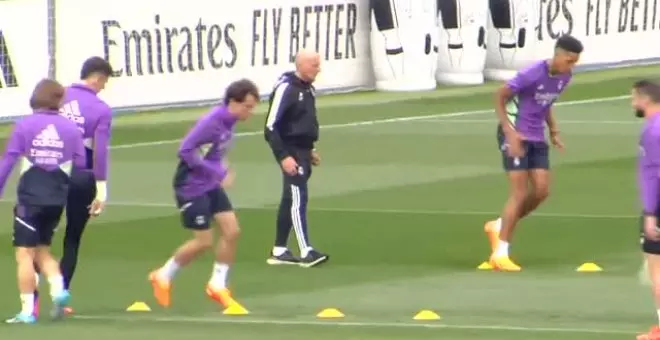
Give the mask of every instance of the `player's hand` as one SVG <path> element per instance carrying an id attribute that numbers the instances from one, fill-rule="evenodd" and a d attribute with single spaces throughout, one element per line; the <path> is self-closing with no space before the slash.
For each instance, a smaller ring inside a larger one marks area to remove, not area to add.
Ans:
<path id="1" fill-rule="evenodd" d="M 507 152 L 509 156 L 515 158 L 519 158 L 524 157 L 525 151 L 522 144 L 523 138 L 521 134 L 513 130 L 506 133 L 505 137 L 507 145 L 508 145 Z"/>
<path id="2" fill-rule="evenodd" d="M 652 216 L 645 216 L 644 219 L 644 230 L 645 236 L 648 240 L 653 241 L 660 241 L 660 230 L 658 227 L 657 222 L 657 218 Z"/>
<path id="3" fill-rule="evenodd" d="M 220 184 L 222 188 L 229 188 L 234 185 L 233 184 L 235 180 L 236 175 L 234 171 L 232 169 L 228 169 L 227 173 L 223 179 Z"/>
<path id="4" fill-rule="evenodd" d="M 565 147 L 563 142 L 560 137 L 559 132 L 551 132 L 553 131 L 550 132 L 551 142 L 554 147 L 563 152 Z"/>
<path id="5" fill-rule="evenodd" d="M 100 215 L 104 209 L 105 205 L 105 202 L 97 199 L 95 199 L 89 207 L 89 214 L 94 217 L 96 217 Z"/>
<path id="6" fill-rule="evenodd" d="M 298 171 L 298 164 L 294 158 L 290 156 L 286 156 L 281 162 L 281 167 L 284 172 L 285 173 L 291 176 L 293 176 L 297 175 Z"/>
<path id="7" fill-rule="evenodd" d="M 317 166 L 321 164 L 321 159 L 320 155 L 316 150 L 312 150 L 311 155 L 311 161 L 312 165 Z"/>

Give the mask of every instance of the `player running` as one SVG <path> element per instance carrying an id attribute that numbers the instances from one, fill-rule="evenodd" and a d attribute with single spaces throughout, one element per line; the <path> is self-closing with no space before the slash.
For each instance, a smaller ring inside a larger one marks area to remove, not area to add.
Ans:
<path id="1" fill-rule="evenodd" d="M 639 195 L 643 208 L 643 215 L 641 221 L 641 243 L 651 284 L 660 325 L 660 230 L 658 226 L 658 219 L 660 215 L 660 83 L 643 80 L 634 83 L 632 93 L 632 103 L 636 116 L 645 120 L 640 137 L 639 146 L 640 150 L 638 168 Z M 655 325 L 648 333 L 638 335 L 637 340 L 660 340 L 660 326 Z"/>
<path id="2" fill-rule="evenodd" d="M 497 91 L 495 108 L 499 121 L 497 132 L 498 143 L 503 157 L 503 165 L 508 177 L 510 188 L 510 194 L 499 219 L 485 223 L 485 230 L 491 245 L 490 264 L 494 269 L 504 271 L 520 271 L 521 267 L 512 261 L 509 256 L 509 247 L 517 222 L 537 208 L 547 198 L 550 177 L 548 144 L 546 142 L 544 125 L 547 124 L 552 144 L 560 150 L 564 149 L 560 137 L 558 127 L 552 112 L 552 106 L 571 80 L 572 70 L 578 61 L 583 48 L 582 42 L 571 36 L 563 35 L 556 42 L 554 56 L 549 60 L 538 61 L 518 72 L 518 74 Z"/>
<path id="3" fill-rule="evenodd" d="M 170 307 L 171 282 L 180 268 L 188 264 L 213 246 L 214 242 L 213 230 L 209 228 L 212 221 L 217 225 L 222 237 L 216 245 L 215 260 L 211 278 L 206 287 L 207 295 L 227 308 L 234 305 L 242 307 L 232 297 L 227 285 L 228 272 L 234 260 L 240 230 L 236 214 L 224 189 L 233 182 L 233 173 L 228 167 L 226 156 L 233 138 L 233 130 L 237 121 L 244 121 L 251 117 L 260 97 L 255 83 L 245 79 L 231 83 L 226 89 L 223 105 L 217 106 L 199 120 L 182 141 L 178 152 L 179 162 L 173 183 L 177 205 L 181 212 L 181 216 L 184 227 L 192 231 L 192 238 L 179 247 L 171 258 L 160 268 L 152 272 L 149 276 L 157 302 L 164 307 Z"/>
<path id="4" fill-rule="evenodd" d="M 81 83 L 70 85 L 66 90 L 63 104 L 59 113 L 75 123 L 83 137 L 87 159 L 87 163 L 84 171 L 77 171 L 72 174 L 71 183 L 66 206 L 66 226 L 63 244 L 63 256 L 60 262 L 61 270 L 64 277 L 65 289 L 69 289 L 76 269 L 81 239 L 86 226 L 91 216 L 97 216 L 102 212 L 107 196 L 107 183 L 110 134 L 112 115 L 111 108 L 97 96 L 105 87 L 113 72 L 110 64 L 101 57 L 91 57 L 83 63 L 80 76 Z M 68 315 L 74 311 L 68 306 L 65 311 Z M 35 315 L 38 315 L 38 305 L 35 305 Z"/>
<path id="5" fill-rule="evenodd" d="M 33 311 L 34 306 L 36 285 L 35 278 L 35 262 L 42 269 L 50 285 L 50 293 L 54 307 L 52 317 L 57 318 L 62 316 L 70 298 L 58 263 L 51 254 L 50 247 L 53 234 L 58 224 L 67 200 L 71 173 L 74 167 L 82 169 L 85 165 L 85 156 L 82 137 L 74 123 L 57 114 L 66 90 L 54 80 L 43 80 L 36 87 L 29 103 L 34 112 L 18 121 L 15 125 L 6 147 L 5 153 L 0 162 L 0 194 L 19 157 L 23 157 L 17 191 L 17 201 L 14 211 L 13 242 L 17 264 L 18 285 L 22 306 L 20 313 L 5 322 L 29 324 L 35 323 L 37 319 Z"/>

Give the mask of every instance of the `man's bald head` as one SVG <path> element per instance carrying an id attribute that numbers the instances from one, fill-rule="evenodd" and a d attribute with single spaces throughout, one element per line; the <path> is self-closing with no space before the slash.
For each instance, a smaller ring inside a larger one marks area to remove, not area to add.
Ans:
<path id="1" fill-rule="evenodd" d="M 316 77 L 320 71 L 320 55 L 316 51 L 310 50 L 300 50 L 296 55 L 295 60 L 296 70 L 296 74 L 303 80 L 311 83 L 315 81 Z"/>

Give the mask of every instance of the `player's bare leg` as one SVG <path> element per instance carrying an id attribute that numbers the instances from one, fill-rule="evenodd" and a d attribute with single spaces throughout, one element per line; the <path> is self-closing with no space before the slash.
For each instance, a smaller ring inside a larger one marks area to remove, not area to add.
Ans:
<path id="1" fill-rule="evenodd" d="M 546 200 L 549 195 L 550 175 L 549 170 L 543 169 L 534 169 L 529 172 L 529 177 L 531 184 L 531 190 L 528 191 L 520 212 L 518 220 L 521 220 L 534 211 Z M 499 241 L 499 234 L 502 228 L 502 219 L 498 218 L 497 220 L 488 221 L 485 226 L 485 230 L 489 237 L 489 240 L 491 244 L 491 251 L 495 251 L 496 248 Z"/>
<path id="2" fill-rule="evenodd" d="M 15 257 L 17 264 L 17 281 L 20 294 L 21 304 L 21 312 L 14 318 L 7 320 L 7 323 L 32 323 L 36 322 L 36 318 L 34 316 L 34 304 L 35 296 L 33 292 L 36 290 L 35 272 L 34 268 L 35 258 L 35 249 L 19 247 L 15 251 Z"/>
<path id="3" fill-rule="evenodd" d="M 50 293 L 53 303 L 53 310 L 51 314 L 52 318 L 61 318 L 65 313 L 65 309 L 68 305 L 70 299 L 70 295 L 65 286 L 63 275 L 62 275 L 59 262 L 54 258 L 48 246 L 40 246 L 35 249 L 34 257 L 32 261 L 36 261 L 44 274 L 47 278 L 50 288 Z M 26 273 L 25 279 L 31 282 L 33 289 L 36 289 L 36 281 L 34 278 L 35 274 L 33 265 L 32 264 L 30 273 Z M 26 261 L 26 271 L 28 266 Z"/>
<path id="4" fill-rule="evenodd" d="M 177 249 L 172 257 L 160 268 L 150 273 L 149 278 L 152 284 L 154 296 L 159 304 L 164 307 L 169 307 L 171 303 L 171 283 L 179 269 L 187 265 L 199 256 L 212 247 L 213 243 L 213 234 L 212 230 L 193 231 L 194 237 L 186 242 Z"/>
<path id="5" fill-rule="evenodd" d="M 652 291 L 653 296 L 658 316 L 658 325 L 652 327 L 648 333 L 642 334 L 637 337 L 638 340 L 656 340 L 660 339 L 660 316 L 660 255 L 646 253 L 645 256 L 649 278 L 651 283 Z"/>
<path id="6" fill-rule="evenodd" d="M 59 264 L 52 256 L 48 247 L 39 247 L 35 248 L 17 247 L 15 251 L 15 258 L 17 262 L 17 275 L 22 307 L 21 312 L 14 318 L 7 320 L 8 323 L 32 323 L 36 321 L 34 314 L 34 291 L 36 290 L 35 269 L 35 263 L 37 263 L 47 278 L 50 285 L 50 292 L 55 308 L 53 316 L 59 318 L 62 314 L 62 308 L 66 306 L 70 297 L 64 288 L 64 281 L 60 271 Z"/>
<path id="7" fill-rule="evenodd" d="M 546 200 L 549 195 L 550 179 L 550 171 L 546 169 L 532 169 L 529 173 L 530 176 L 531 188 L 526 199 L 523 209 L 519 218 L 523 218 L 535 210 Z"/>
<path id="8" fill-rule="evenodd" d="M 508 175 L 510 187 L 510 193 L 500 218 L 501 218 L 501 230 L 489 229 L 487 223 L 486 228 L 493 250 L 490 259 L 490 263 L 495 269 L 505 271 L 519 271 L 522 269 L 509 258 L 509 244 L 522 211 L 528 194 L 528 185 L 529 175 L 526 170 L 519 170 L 517 171 L 509 171 Z"/>
<path id="9" fill-rule="evenodd" d="M 240 234 L 240 229 L 236 214 L 232 211 L 218 213 L 213 217 L 221 233 L 215 252 L 215 261 L 211 278 L 207 285 L 206 291 L 208 296 L 226 308 L 238 304 L 232 297 L 229 289 L 227 286 L 227 279 L 230 266 L 234 263 L 236 251 Z"/>

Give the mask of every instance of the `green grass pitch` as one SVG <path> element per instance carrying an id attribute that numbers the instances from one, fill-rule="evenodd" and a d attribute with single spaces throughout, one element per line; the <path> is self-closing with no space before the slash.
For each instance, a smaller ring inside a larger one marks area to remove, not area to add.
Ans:
<path id="1" fill-rule="evenodd" d="M 261 135 L 265 111 L 243 126 L 230 157 L 239 174 L 231 194 L 244 230 L 237 263 L 230 273 L 234 293 L 252 313 L 246 317 L 227 317 L 205 297 L 204 286 L 212 269 L 209 255 L 180 272 L 175 284 L 172 309 L 163 311 L 152 299 L 146 273 L 162 263 L 188 234 L 181 228 L 170 190 L 178 141 L 204 109 L 179 110 L 118 117 L 114 123 L 110 197 L 112 202 L 105 214 L 88 226 L 77 275 L 72 288 L 76 317 L 57 324 L 44 319 L 34 326 L 0 325 L 1 339 L 201 339 L 410 339 L 628 339 L 657 320 L 647 287 L 640 286 L 636 275 L 640 262 L 636 217 L 639 211 L 635 188 L 636 144 L 641 121 L 635 120 L 626 95 L 634 78 L 660 71 L 658 66 L 580 74 L 555 109 L 567 148 L 565 153 L 552 152 L 553 188 L 549 202 L 520 226 L 512 251 L 525 270 L 520 273 L 477 272 L 476 266 L 488 257 L 489 248 L 481 226 L 498 215 L 507 191 L 495 138 L 495 117 L 491 110 L 494 84 L 410 94 L 364 93 L 319 98 L 321 141 L 318 145 L 324 164 L 313 172 L 309 215 L 312 245 L 333 255 L 329 264 L 317 269 L 269 267 L 265 263 L 274 235 L 275 212 L 281 185 L 278 169 Z M 5 222 L 0 228 L 0 266 L 0 315 L 12 316 L 18 309 L 11 241 L 11 214 L 14 186 L 10 185 L 0 206 Z M 341 320 L 317 320 L 314 314 L 326 307 L 340 308 L 347 316 Z M 439 313 L 443 320 L 428 322 L 412 321 L 415 312 L 427 308 Z M 123 310 L 134 301 L 146 301 L 154 310 L 149 313 L 128 313 Z M 575 267 L 584 262 L 596 262 L 606 270 L 601 273 L 575 273 Z M 7 127 L 0 128 L 0 136 L 6 136 Z"/>

